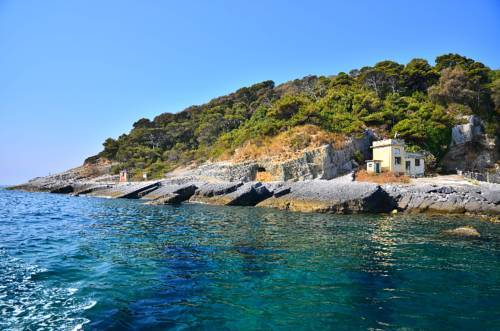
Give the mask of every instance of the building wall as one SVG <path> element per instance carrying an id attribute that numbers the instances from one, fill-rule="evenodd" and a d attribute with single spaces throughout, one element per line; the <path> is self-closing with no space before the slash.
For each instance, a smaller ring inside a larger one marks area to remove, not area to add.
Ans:
<path id="1" fill-rule="evenodd" d="M 387 145 L 389 146 L 385 146 L 373 148 L 373 160 L 378 160 L 382 161 L 381 164 L 381 171 L 400 172 L 405 172 L 404 166 L 404 162 L 405 156 L 404 146 L 396 145 L 397 146 L 391 145 L 393 146 Z M 401 157 L 401 164 L 399 165 L 395 163 L 395 156 Z M 399 149 L 399 155 L 396 150 L 396 149 Z"/>
<path id="2" fill-rule="evenodd" d="M 405 171 L 405 153 L 404 146 L 398 145 L 394 146 L 391 146 L 391 162 L 392 164 L 391 171 L 397 173 L 404 173 Z M 400 164 L 396 164 L 396 157 L 400 157 L 401 161 Z"/>
<path id="3" fill-rule="evenodd" d="M 410 173 L 406 173 L 411 176 L 423 176 L 425 167 L 424 160 L 423 158 L 419 158 L 420 162 L 420 165 L 418 166 L 415 165 L 415 158 L 407 158 L 406 161 L 410 161 L 411 163 Z"/>
<path id="4" fill-rule="evenodd" d="M 393 166 L 392 165 L 391 159 L 392 155 L 392 150 L 391 146 L 383 146 L 385 147 L 374 148 L 373 151 L 373 160 L 380 160 L 381 162 L 381 171 L 392 171 Z"/>
<path id="5" fill-rule="evenodd" d="M 367 164 L 367 172 L 371 174 L 376 173 L 377 173 L 377 164 L 379 167 L 379 173 L 381 170 L 380 163 L 378 162 L 372 161 L 368 161 Z"/>
<path id="6" fill-rule="evenodd" d="M 406 153 L 405 148 L 404 141 L 397 139 L 390 139 L 377 142 L 374 142 L 373 147 L 373 160 L 381 160 L 381 170 L 385 172 L 386 171 L 397 173 L 405 174 L 412 176 L 420 176 L 424 175 L 424 158 L 418 157 L 420 160 L 420 164 L 417 168 L 415 165 L 415 157 L 419 154 L 411 153 Z M 406 161 L 410 161 L 410 170 L 406 172 Z M 396 157 L 400 157 L 401 161 L 400 164 L 396 164 Z"/>

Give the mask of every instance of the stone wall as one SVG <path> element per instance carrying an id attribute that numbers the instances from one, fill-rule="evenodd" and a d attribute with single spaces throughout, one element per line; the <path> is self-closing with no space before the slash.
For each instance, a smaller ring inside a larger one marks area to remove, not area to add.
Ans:
<path id="1" fill-rule="evenodd" d="M 462 175 L 466 178 L 486 182 L 500 184 L 500 173 L 498 172 L 479 172 L 463 171 L 465 172 L 460 171 L 459 174 Z"/>

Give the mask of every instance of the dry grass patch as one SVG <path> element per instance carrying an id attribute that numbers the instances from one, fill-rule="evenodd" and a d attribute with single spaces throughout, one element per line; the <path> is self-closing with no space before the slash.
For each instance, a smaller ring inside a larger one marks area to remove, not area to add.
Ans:
<path id="1" fill-rule="evenodd" d="M 396 183 L 409 183 L 411 178 L 405 175 L 396 174 L 391 172 L 385 172 L 377 174 L 371 174 L 367 173 L 367 171 L 363 169 L 358 171 L 355 176 L 356 181 L 365 182 L 369 182 L 381 184 Z"/>
<path id="2" fill-rule="evenodd" d="M 263 172 L 257 172 L 255 180 L 257 181 L 264 182 L 270 182 L 276 180 L 269 172 L 265 171 Z"/>
<path id="3" fill-rule="evenodd" d="M 288 130 L 273 137 L 267 137 L 262 139 L 249 141 L 242 147 L 236 150 L 233 157 L 233 161 L 240 162 L 265 158 L 272 158 L 278 161 L 294 158 L 300 156 L 304 151 L 316 148 L 326 144 L 331 144 L 336 149 L 342 149 L 345 145 L 345 136 L 334 133 L 329 133 L 314 125 L 303 125 Z"/>

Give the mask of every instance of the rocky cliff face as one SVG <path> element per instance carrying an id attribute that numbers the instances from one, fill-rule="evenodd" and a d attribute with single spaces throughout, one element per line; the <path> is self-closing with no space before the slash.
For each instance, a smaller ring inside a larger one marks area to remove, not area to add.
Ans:
<path id="1" fill-rule="evenodd" d="M 457 170 L 468 171 L 482 171 L 488 168 L 492 168 L 498 160 L 498 151 L 499 145 L 495 138 L 489 137 L 484 130 L 484 125 L 480 118 L 474 115 L 466 117 L 467 123 L 461 125 L 457 125 L 452 128 L 452 139 L 449 150 L 442 160 L 443 170 L 452 172 Z"/>
<path id="2" fill-rule="evenodd" d="M 347 173 L 358 167 L 357 163 L 354 160 L 357 153 L 364 158 L 370 158 L 370 149 L 371 143 L 374 137 L 371 131 L 366 131 L 361 138 L 350 138 L 343 148 L 339 149 L 335 149 L 332 145 L 327 144 L 315 149 L 305 151 L 299 157 L 283 161 L 276 161 L 272 157 L 243 163 L 221 162 L 206 164 L 190 171 L 190 175 L 209 177 L 225 181 L 238 181 L 245 182 L 257 180 L 264 174 L 267 181 L 293 181 L 317 179 L 331 179 Z"/>

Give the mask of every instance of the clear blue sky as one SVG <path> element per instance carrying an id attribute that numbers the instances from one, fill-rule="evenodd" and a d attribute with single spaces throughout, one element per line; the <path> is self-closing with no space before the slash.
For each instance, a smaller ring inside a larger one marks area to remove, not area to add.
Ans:
<path id="1" fill-rule="evenodd" d="M 0 184 L 10 184 L 80 165 L 84 158 L 99 152 L 104 138 L 117 136 L 130 130 L 133 122 L 142 117 L 152 118 L 165 111 L 176 112 L 190 105 L 203 103 L 214 97 L 260 81 L 271 79 L 278 83 L 310 74 L 327 75 L 390 59 L 405 63 L 415 56 L 433 61 L 438 54 L 456 52 L 483 62 L 493 68 L 500 68 L 500 1 L 290 1 L 99 1 L 36 1 L 0 0 Z"/>

